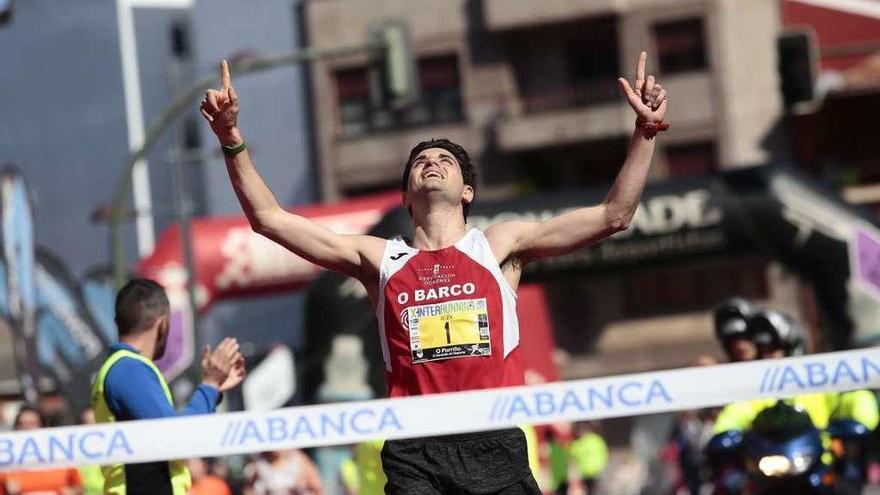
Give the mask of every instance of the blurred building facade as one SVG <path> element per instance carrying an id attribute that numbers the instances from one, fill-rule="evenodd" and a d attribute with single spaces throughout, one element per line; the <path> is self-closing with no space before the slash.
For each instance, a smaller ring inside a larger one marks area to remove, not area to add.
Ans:
<path id="1" fill-rule="evenodd" d="M 871 116 L 880 111 L 880 6 L 875 2 L 836 2 L 832 0 L 815 0 L 804 2 L 785 0 L 781 3 L 783 22 L 791 32 L 804 33 L 808 42 L 807 65 L 812 77 L 797 88 L 809 98 L 790 106 L 787 118 L 793 158 L 814 174 L 826 177 L 840 187 L 848 201 L 872 206 L 874 212 L 880 212 L 880 158 L 873 148 L 875 140 Z"/>
<path id="2" fill-rule="evenodd" d="M 404 110 L 371 106 L 371 90 L 366 57 L 315 64 L 312 72 L 314 116 L 320 158 L 318 172 L 324 198 L 346 197 L 366 191 L 399 187 L 400 170 L 412 144 L 426 137 L 445 136 L 462 144 L 481 165 L 481 194 L 492 195 L 531 190 L 609 183 L 622 161 L 633 125 L 631 113 L 616 84 L 619 74 L 632 78 L 639 51 L 648 51 L 648 67 L 669 91 L 671 130 L 661 138 L 654 172 L 657 178 L 706 173 L 715 169 L 763 163 L 768 156 L 760 144 L 782 112 L 774 46 L 781 28 L 777 0 L 671 2 L 664 0 L 642 0 L 630 2 L 598 1 L 461 0 L 456 2 L 406 1 L 359 2 L 352 0 L 316 0 L 305 3 L 309 45 L 324 48 L 358 44 L 368 39 L 371 26 L 392 18 L 406 22 L 419 69 L 420 103 Z"/>
<path id="3" fill-rule="evenodd" d="M 14 3 L 14 15 L 0 27 L 0 43 L 16 50 L 3 50 L 0 59 L 8 69 L 0 78 L 5 110 L 0 126 L 0 164 L 12 163 L 22 170 L 33 194 L 37 242 L 44 246 L 65 246 L 57 253 L 76 275 L 107 262 L 106 215 L 98 206 L 110 201 L 129 155 L 119 33 L 119 10 L 130 9 L 132 13 L 145 128 L 156 122 L 173 98 L 199 78 L 215 73 L 220 59 L 246 55 L 289 52 L 301 47 L 297 0 L 276 0 L 246 7 L 236 2 L 184 0 L 151 1 L 133 0 L 84 0 L 71 7 L 47 0 Z M 249 138 L 265 174 L 284 205 L 311 201 L 313 184 L 306 111 L 301 68 L 287 67 L 235 80 L 246 98 L 242 121 L 253 129 Z M 164 132 L 148 155 L 152 212 L 156 237 L 176 218 L 174 167 L 181 160 L 192 216 L 239 214 L 240 208 L 231 190 L 218 149 L 194 102 L 189 110 Z M 126 231 L 126 252 L 136 261 L 132 230 Z M 260 36 L 253 36 L 255 23 L 264 28 Z"/>
<path id="4" fill-rule="evenodd" d="M 84 0 L 73 3 L 37 0 L 11 3 L 12 15 L 0 19 L 0 44 L 11 49 L 0 51 L 0 60 L 7 69 L 0 76 L 4 112 L 0 124 L 0 165 L 11 164 L 21 171 L 31 195 L 37 249 L 51 254 L 64 273 L 78 313 L 112 322 L 112 296 L 99 307 L 88 307 L 80 301 L 90 275 L 108 273 L 110 256 L 107 206 L 122 178 L 130 154 L 120 37 L 120 12 L 129 8 L 133 24 L 144 128 L 154 124 L 173 99 L 200 78 L 217 73 L 219 60 L 247 55 L 290 52 L 301 47 L 298 0 L 274 0 L 252 5 L 234 1 L 202 0 Z M 242 122 L 248 130 L 249 146 L 282 204 L 299 204 L 314 198 L 306 101 L 302 68 L 286 67 L 235 79 L 243 103 Z M 182 207 L 192 216 L 242 215 L 226 173 L 219 147 L 197 110 L 197 100 L 162 133 L 148 154 L 150 202 L 155 238 L 178 219 Z M 299 337 L 300 297 L 287 293 L 245 304 L 224 301 L 201 320 L 205 342 L 216 342 L 219 335 L 236 334 L 258 350 L 271 342 L 296 343 Z M 0 395 L 17 393 L 12 346 L 0 345 L 0 378 Z M 133 217 L 134 209 L 129 201 L 123 236 L 126 256 L 132 268 L 139 260 Z M 0 325 L 0 341 L 7 342 L 7 325 Z M 61 325 L 57 331 L 63 334 L 74 331 Z"/>

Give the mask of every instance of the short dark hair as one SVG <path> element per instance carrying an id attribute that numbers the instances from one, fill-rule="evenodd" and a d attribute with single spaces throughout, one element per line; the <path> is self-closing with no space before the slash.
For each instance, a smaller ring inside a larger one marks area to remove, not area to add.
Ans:
<path id="1" fill-rule="evenodd" d="M 24 415 L 28 413 L 32 413 L 36 414 L 38 418 L 40 423 L 40 427 L 46 427 L 46 418 L 44 414 L 38 407 L 29 404 L 25 404 L 21 406 L 16 414 L 13 425 L 16 430 L 20 427 L 21 420 Z"/>
<path id="2" fill-rule="evenodd" d="M 158 318 L 169 313 L 169 302 L 163 287 L 155 281 L 148 279 L 132 279 L 118 292 L 115 303 L 115 316 L 114 320 L 120 337 L 135 334 L 145 330 L 152 326 Z"/>
<path id="3" fill-rule="evenodd" d="M 469 186 L 476 192 L 477 173 L 467 152 L 459 145 L 445 138 L 440 138 L 421 142 L 416 145 L 411 151 L 403 173 L 402 184 L 402 190 L 405 194 L 408 188 L 408 181 L 414 161 L 422 151 L 432 148 L 440 148 L 450 152 L 458 162 L 461 170 L 464 184 Z M 466 221 L 469 212 L 470 204 L 463 204 L 463 213 Z"/>

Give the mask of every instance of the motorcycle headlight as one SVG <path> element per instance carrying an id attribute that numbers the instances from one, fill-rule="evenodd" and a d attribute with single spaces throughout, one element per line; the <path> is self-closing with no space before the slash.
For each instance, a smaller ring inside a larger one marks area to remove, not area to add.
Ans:
<path id="1" fill-rule="evenodd" d="M 759 469 L 766 477 L 784 476 L 789 474 L 793 468 L 792 464 L 786 456 L 774 455 L 772 456 L 766 456 L 761 458 L 758 464 Z"/>
<path id="2" fill-rule="evenodd" d="M 812 457 L 808 455 L 798 455 L 791 459 L 787 457 L 779 455 L 767 456 L 761 458 L 758 464 L 759 469 L 766 477 L 792 476 L 801 474 L 808 470 L 812 464 Z"/>
<path id="3" fill-rule="evenodd" d="M 807 471 L 813 463 L 813 458 L 808 455 L 796 455 L 792 460 L 792 474 L 801 474 Z"/>

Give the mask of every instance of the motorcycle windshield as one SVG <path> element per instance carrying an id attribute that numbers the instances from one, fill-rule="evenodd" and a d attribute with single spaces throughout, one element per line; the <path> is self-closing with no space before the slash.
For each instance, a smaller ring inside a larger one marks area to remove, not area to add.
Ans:
<path id="1" fill-rule="evenodd" d="M 752 425 L 751 433 L 771 442 L 781 442 L 801 436 L 816 429 L 809 415 L 805 410 L 797 408 L 783 401 L 778 401 L 775 405 L 760 412 L 756 417 Z"/>

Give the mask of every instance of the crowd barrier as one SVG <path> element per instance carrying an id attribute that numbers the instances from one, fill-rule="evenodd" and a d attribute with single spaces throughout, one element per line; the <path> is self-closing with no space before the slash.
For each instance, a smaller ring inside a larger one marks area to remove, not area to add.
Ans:
<path id="1" fill-rule="evenodd" d="M 628 416 L 701 408 L 770 396 L 783 397 L 811 393 L 880 388 L 880 347 L 783 359 L 641 373 L 527 386 L 401 398 L 294 407 L 264 412 L 243 412 L 85 426 L 53 428 L 0 434 L 0 471 L 91 464 L 125 463 L 196 457 L 210 457 L 284 449 L 357 443 L 372 438 L 396 439 L 497 429 L 529 423 L 538 424 Z"/>

